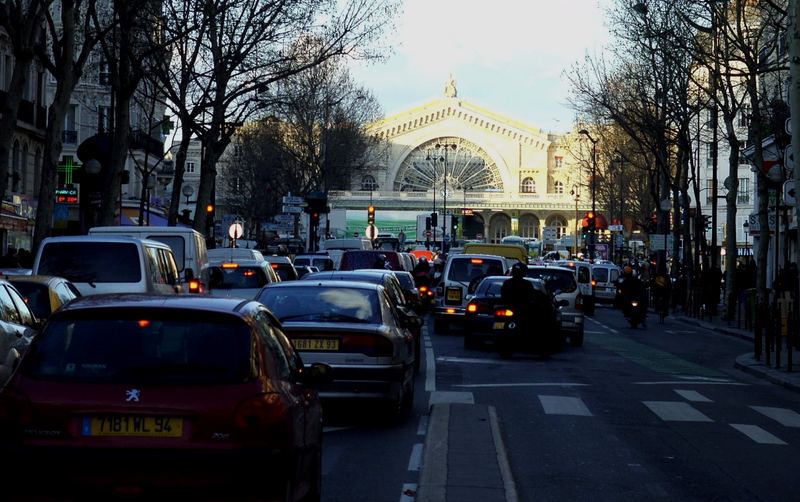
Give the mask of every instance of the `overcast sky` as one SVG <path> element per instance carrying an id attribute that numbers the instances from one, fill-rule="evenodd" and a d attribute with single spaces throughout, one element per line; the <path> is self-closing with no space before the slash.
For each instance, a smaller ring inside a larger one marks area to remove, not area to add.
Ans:
<path id="1" fill-rule="evenodd" d="M 357 80 L 374 92 L 387 116 L 442 96 L 445 83 L 450 73 L 457 79 L 458 97 L 548 131 L 563 132 L 570 130 L 574 115 L 567 102 L 568 84 L 561 73 L 588 52 L 593 54 L 608 38 L 602 7 L 608 0 L 403 0 L 403 10 L 399 17 L 396 32 L 388 36 L 395 47 L 395 53 L 383 63 L 356 66 L 353 73 Z"/>

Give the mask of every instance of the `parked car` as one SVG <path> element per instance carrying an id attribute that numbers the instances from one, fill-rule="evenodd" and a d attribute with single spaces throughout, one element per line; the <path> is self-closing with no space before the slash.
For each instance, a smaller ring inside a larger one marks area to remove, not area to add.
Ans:
<path id="1" fill-rule="evenodd" d="M 236 261 L 211 261 L 209 269 L 209 295 L 216 296 L 233 297 L 247 299 L 253 299 L 264 285 L 281 281 L 267 260 L 249 260 L 241 259 Z"/>
<path id="2" fill-rule="evenodd" d="M 549 292 L 555 296 L 557 302 L 563 303 L 562 301 L 569 302 L 559 306 L 559 321 L 560 329 L 565 336 L 569 338 L 570 344 L 574 346 L 582 346 L 584 338 L 584 320 L 583 305 L 584 299 L 578 287 L 574 272 L 567 268 L 548 265 L 529 265 L 527 276 L 542 280 Z"/>
<path id="3" fill-rule="evenodd" d="M 208 274 L 207 270 L 209 259 L 205 238 L 201 233 L 191 228 L 176 226 L 142 226 L 125 225 L 121 226 L 114 226 L 94 227 L 88 230 L 89 235 L 108 236 L 127 236 L 151 240 L 167 244 L 171 248 L 179 273 L 182 274 L 183 290 L 188 293 L 204 293 L 208 284 Z"/>
<path id="4" fill-rule="evenodd" d="M 336 280 L 305 280 L 267 285 L 256 298 L 271 310 L 280 320 L 286 333 L 306 362 L 323 362 L 333 366 L 336 378 L 332 384 L 320 388 L 320 397 L 333 400 L 350 399 L 376 401 L 392 419 L 403 417 L 412 407 L 414 394 L 414 340 L 394 307 L 384 287 L 376 284 Z"/>
<path id="5" fill-rule="evenodd" d="M 25 302 L 36 317 L 40 320 L 46 319 L 63 305 L 76 298 L 82 296 L 77 288 L 69 281 L 61 277 L 51 276 L 40 276 L 13 276 L 8 278 L 22 296 Z"/>
<path id="6" fill-rule="evenodd" d="M 434 310 L 434 328 L 436 332 L 442 332 L 447 330 L 451 322 L 463 322 L 467 294 L 471 293 L 482 279 L 487 276 L 505 275 L 509 268 L 507 260 L 503 257 L 495 255 L 475 254 L 459 254 L 457 255 L 449 255 L 445 263 L 442 276 L 437 289 L 437 304 Z"/>
<path id="7" fill-rule="evenodd" d="M 319 272 L 305 276 L 303 280 L 354 281 L 382 285 L 401 319 L 414 338 L 414 353 L 415 357 L 414 364 L 415 372 L 419 371 L 421 358 L 422 328 L 424 322 L 408 303 L 406 299 L 406 294 L 398 276 L 408 272 L 399 272 L 387 270 L 371 269 L 364 269 L 352 271 L 337 271 Z"/>
<path id="8" fill-rule="evenodd" d="M 11 375 L 39 329 L 40 323 L 28 307 L 20 294 L 11 283 L 5 280 L 0 280 L 0 389 Z M 0 416 L 3 412 L 0 408 Z"/>
<path id="9" fill-rule="evenodd" d="M 494 342 L 497 334 L 495 323 L 495 307 L 503 305 L 501 298 L 501 289 L 504 282 L 509 279 L 509 276 L 487 276 L 479 283 L 474 292 L 467 297 L 468 302 L 465 311 L 464 334 L 464 347 L 468 349 L 480 348 L 486 342 Z M 534 288 L 552 298 L 541 279 L 525 278 L 533 284 Z"/>
<path id="10" fill-rule="evenodd" d="M 55 237 L 45 238 L 38 248 L 33 268 L 34 275 L 54 275 L 70 280 L 83 296 L 107 293 L 138 293 L 171 294 L 183 292 L 183 287 L 171 247 L 161 242 L 124 236 L 91 235 Z"/>
<path id="11" fill-rule="evenodd" d="M 331 368 L 322 364 L 305 365 L 284 334 L 279 321 L 259 302 L 200 296 L 168 296 L 129 294 L 82 297 L 52 315 L 0 396 L 0 452 L 7 460 L 3 474 L 15 482 L 5 484 L 4 495 L 49 496 L 69 495 L 80 500 L 86 492 L 101 500 L 138 495 L 158 500 L 199 499 L 199 495 L 283 500 L 320 499 L 322 418 L 316 387 L 331 380 Z"/>

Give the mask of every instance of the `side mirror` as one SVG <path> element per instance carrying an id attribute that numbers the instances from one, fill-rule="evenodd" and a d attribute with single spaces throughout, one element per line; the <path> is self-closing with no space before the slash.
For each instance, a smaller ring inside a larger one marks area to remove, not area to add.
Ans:
<path id="1" fill-rule="evenodd" d="M 305 377 L 304 382 L 313 386 L 319 386 L 327 384 L 334 380 L 334 370 L 330 365 L 323 363 L 316 362 L 304 367 L 303 372 Z"/>

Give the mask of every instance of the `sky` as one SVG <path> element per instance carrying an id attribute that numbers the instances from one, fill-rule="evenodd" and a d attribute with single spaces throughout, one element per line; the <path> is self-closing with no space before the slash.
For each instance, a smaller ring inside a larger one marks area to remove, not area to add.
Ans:
<path id="1" fill-rule="evenodd" d="M 374 93 L 387 116 L 443 96 L 444 86 L 451 72 L 457 83 L 458 97 L 546 131 L 563 132 L 570 130 L 575 115 L 567 100 L 569 85 L 562 73 L 587 54 L 594 54 L 608 39 L 603 10 L 606 0 L 402 0 L 403 6 L 397 20 L 397 29 L 387 36 L 395 52 L 383 62 L 353 66 L 354 78 Z"/>

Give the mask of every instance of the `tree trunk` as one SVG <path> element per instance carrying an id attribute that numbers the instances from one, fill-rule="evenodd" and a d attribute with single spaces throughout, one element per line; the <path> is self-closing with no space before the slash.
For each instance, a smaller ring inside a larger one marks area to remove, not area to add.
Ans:
<path id="1" fill-rule="evenodd" d="M 121 193 L 121 174 L 124 168 L 128 155 L 130 136 L 130 108 L 131 96 L 127 93 L 118 93 L 116 97 L 113 139 L 111 147 L 111 163 L 103 173 L 103 183 L 104 189 L 101 195 L 101 204 L 98 225 L 103 226 L 109 226 L 114 224 L 115 216 Z"/>
<path id="2" fill-rule="evenodd" d="M 729 184 L 726 196 L 726 241 L 725 290 L 726 316 L 729 321 L 734 319 L 738 300 L 735 293 L 737 289 L 736 281 L 736 258 L 738 254 L 737 239 L 737 226 L 736 219 L 737 215 L 738 179 L 739 153 L 739 142 L 734 138 L 730 141 L 729 170 Z M 732 124 L 728 124 L 728 129 L 732 131 Z"/>
<path id="3" fill-rule="evenodd" d="M 175 171 L 173 181 L 173 186 L 169 208 L 168 221 L 168 226 L 176 226 L 179 214 L 180 201 L 182 196 L 182 187 L 185 170 L 185 163 L 190 142 L 191 132 L 184 128 L 184 131 L 188 133 L 186 138 L 181 141 L 175 157 L 174 167 Z"/>

